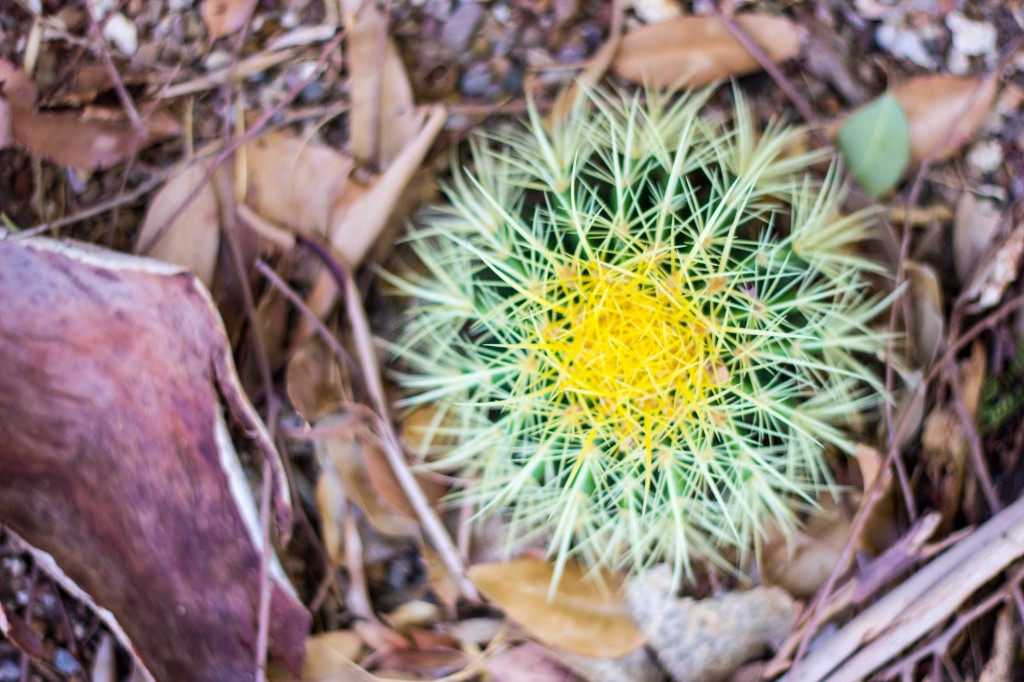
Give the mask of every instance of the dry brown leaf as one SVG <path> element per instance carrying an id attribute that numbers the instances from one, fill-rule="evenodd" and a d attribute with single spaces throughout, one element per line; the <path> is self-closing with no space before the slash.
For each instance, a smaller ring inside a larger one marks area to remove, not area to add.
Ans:
<path id="1" fill-rule="evenodd" d="M 321 236 L 326 234 L 334 205 L 345 189 L 353 166 L 352 160 L 322 143 L 284 132 L 273 132 L 244 145 L 245 170 L 247 185 L 245 201 L 262 217 L 274 223 L 302 233 Z"/>
<path id="2" fill-rule="evenodd" d="M 953 260 L 959 281 L 965 284 L 969 282 L 981 258 L 991 249 L 1003 219 L 1003 214 L 996 203 L 990 200 L 977 198 L 973 192 L 964 191 L 957 202 L 953 225 Z"/>
<path id="3" fill-rule="evenodd" d="M 976 271 L 963 295 L 966 301 L 976 301 L 978 306 L 982 309 L 990 308 L 999 302 L 1008 288 L 1019 276 L 1021 256 L 1024 252 L 1024 222 L 1021 222 L 1007 235 L 993 255 Z"/>
<path id="4" fill-rule="evenodd" d="M 155 679 L 209 681 L 251 679 L 256 675 L 262 541 L 257 512 L 223 417 L 222 400 L 271 464 L 274 508 L 283 535 L 290 531 L 290 505 L 286 476 L 270 437 L 241 388 L 221 322 L 205 289 L 192 274 L 165 263 L 54 240 L 14 238 L 0 241 L 0 377 L 0 422 L 5 426 L 0 445 L 0 520 L 33 547 L 33 555 L 65 588 L 94 608 Z M 297 671 L 310 619 L 273 558 L 270 564 L 270 650 Z"/>
<path id="5" fill-rule="evenodd" d="M 367 452 L 367 446 L 353 435 L 340 435 L 323 438 L 314 443 L 322 470 L 321 479 L 327 478 L 333 481 L 335 474 L 347 498 L 359 506 L 375 529 L 384 534 L 394 537 L 418 537 L 418 525 L 406 515 L 394 511 L 388 503 L 384 501 L 371 483 L 367 471 L 367 458 L 377 456 Z M 314 426 L 328 428 L 340 422 L 347 423 L 348 417 L 326 417 Z"/>
<path id="6" fill-rule="evenodd" d="M 220 221 L 218 196 L 213 184 L 209 182 L 185 209 L 174 225 L 164 231 L 162 235 L 157 234 L 199 184 L 210 166 L 203 163 L 194 163 L 187 166 L 179 173 L 172 177 L 152 198 L 141 226 L 138 231 L 134 251 L 191 269 L 208 288 L 212 286 L 216 267 L 220 242 Z"/>
<path id="7" fill-rule="evenodd" d="M 411 86 L 403 63 L 393 41 L 388 34 L 386 17 L 373 3 L 361 2 L 359 12 L 346 16 L 346 23 L 349 33 L 346 43 L 346 58 L 350 79 L 350 125 L 352 130 L 360 132 L 351 136 L 352 151 L 355 157 L 385 170 L 416 137 L 420 130 L 420 123 Z"/>
<path id="8" fill-rule="evenodd" d="M 542 647 L 532 642 L 526 642 L 521 645 L 504 650 L 488 659 L 484 666 L 493 682 L 565 682 L 571 674 L 569 670 L 559 662 L 557 658 Z"/>
<path id="9" fill-rule="evenodd" d="M 306 338 L 294 352 L 286 367 L 286 389 L 290 402 L 297 412 L 309 423 L 313 423 L 322 417 L 337 411 L 340 405 L 350 399 L 349 378 L 343 366 L 319 336 L 311 336 Z"/>
<path id="10" fill-rule="evenodd" d="M 850 533 L 849 521 L 835 509 L 833 504 L 812 517 L 795 541 L 787 541 L 784 537 L 773 536 L 766 542 L 764 550 L 763 570 L 767 583 L 780 586 L 795 597 L 803 599 L 812 596 L 828 578 L 835 567 Z"/>
<path id="11" fill-rule="evenodd" d="M 943 312 L 943 297 L 938 275 L 932 267 L 923 263 L 908 261 L 905 265 L 909 285 L 907 294 L 911 305 L 911 315 L 908 339 L 913 343 L 915 358 L 921 367 L 927 367 L 936 359 L 944 341 L 945 329 L 945 318 Z"/>
<path id="12" fill-rule="evenodd" d="M 120 108 L 93 107 L 73 110 L 40 111 L 37 106 L 38 89 L 25 73 L 0 59 L 0 86 L 6 98 L 10 120 L 10 129 L 15 141 L 30 152 L 58 165 L 70 166 L 82 170 L 96 170 L 110 168 L 127 159 L 133 154 L 162 139 L 180 134 L 182 128 L 176 119 L 163 111 L 143 112 L 143 130 L 136 130 Z"/>
<path id="13" fill-rule="evenodd" d="M 438 105 L 430 108 L 415 140 L 405 147 L 388 169 L 365 185 L 350 181 L 335 202 L 329 222 L 328 240 L 346 265 L 359 264 L 393 216 L 395 208 L 421 164 L 447 117 L 446 109 Z M 331 274 L 322 271 L 307 302 L 312 311 L 323 318 L 333 307 L 337 299 L 338 287 Z M 310 330 L 305 326 L 298 336 L 305 336 Z"/>
<path id="14" fill-rule="evenodd" d="M 523 558 L 506 563 L 479 564 L 469 568 L 468 577 L 486 596 L 544 643 L 584 656 L 599 658 L 614 658 L 624 655 L 643 644 L 644 638 L 630 616 L 620 594 L 622 580 L 618 575 L 603 574 L 596 579 L 575 563 L 568 564 L 553 598 L 549 599 L 554 573 L 554 565 L 544 560 Z"/>
<path id="15" fill-rule="evenodd" d="M 967 449 L 967 439 L 960 417 L 951 405 L 935 407 L 926 419 L 921 440 L 923 461 L 926 475 L 931 482 L 935 500 L 934 506 L 942 513 L 944 528 L 949 528 L 962 506 L 965 476 L 968 472 L 966 459 Z M 961 397 L 968 415 L 972 420 L 976 420 L 982 388 L 987 371 L 987 359 L 984 345 L 980 342 L 974 342 L 971 357 L 959 363 Z"/>
<path id="16" fill-rule="evenodd" d="M 707 16 L 683 16 L 669 21 L 640 27 L 626 34 L 623 38 L 613 65 L 616 74 L 630 81 L 660 88 L 680 86 L 697 87 L 723 79 L 761 70 L 759 64 L 733 36 L 718 18 Z M 786 18 L 752 13 L 735 16 L 735 21 L 776 63 L 799 55 L 801 41 L 796 26 Z"/>
<path id="17" fill-rule="evenodd" d="M 274 664 L 268 668 L 268 682 L 375 682 L 378 678 L 364 670 L 354 662 L 363 648 L 362 638 L 352 630 L 341 630 L 310 636 L 305 642 L 305 660 L 300 677 L 295 677 Z"/>
<path id="18" fill-rule="evenodd" d="M 242 146 L 241 156 L 246 162 L 241 170 L 246 180 L 246 201 L 259 216 L 248 220 L 270 248 L 279 249 L 291 233 L 280 229 L 280 235 L 272 234 L 278 224 L 292 230 L 321 237 L 325 235 L 333 207 L 346 184 L 353 165 L 351 160 L 323 144 L 287 133 L 274 132 Z M 172 225 L 166 223 L 190 195 L 209 169 L 208 161 L 189 166 L 171 179 L 153 198 L 139 232 L 134 250 L 194 270 L 208 287 L 214 280 L 220 242 L 221 204 L 235 199 L 218 191 L 218 186 L 226 186 L 227 170 L 226 163 L 219 168 L 211 181 L 185 209 Z M 204 155 L 214 151 L 212 146 L 199 151 Z"/>
<path id="19" fill-rule="evenodd" d="M 794 625 L 799 610 L 793 599 L 777 587 L 758 587 L 745 592 L 730 592 L 702 600 L 674 597 L 670 572 L 666 566 L 660 566 L 629 582 L 626 598 L 634 618 L 640 625 L 666 671 L 678 682 L 716 682 L 724 679 L 741 665 L 762 652 L 766 644 L 789 633 Z"/>
<path id="20" fill-rule="evenodd" d="M 983 78 L 966 78 L 941 75 L 924 76 L 911 79 L 903 84 L 893 88 L 891 92 L 903 109 L 909 122 L 911 134 L 911 159 L 918 164 L 941 144 L 933 159 L 938 161 L 949 157 L 973 137 L 980 125 L 991 110 L 999 88 L 999 79 L 995 72 Z"/>
<path id="21" fill-rule="evenodd" d="M 250 18 L 258 0 L 204 0 L 201 11 L 202 18 L 212 38 L 217 39 L 231 34 L 241 29 Z"/>
<path id="22" fill-rule="evenodd" d="M 428 580 L 433 593 L 441 603 L 454 611 L 460 597 L 459 586 L 436 551 L 432 549 L 429 545 L 425 544 L 422 548 L 424 562 L 426 566 Z"/>
<path id="23" fill-rule="evenodd" d="M 369 483 L 383 501 L 395 511 L 414 521 L 417 517 L 415 511 L 398 481 L 383 452 L 378 448 L 368 444 L 364 449 L 364 459 L 367 478 Z M 446 486 L 426 475 L 415 475 L 416 479 L 431 505 L 436 507 L 447 491 Z"/>

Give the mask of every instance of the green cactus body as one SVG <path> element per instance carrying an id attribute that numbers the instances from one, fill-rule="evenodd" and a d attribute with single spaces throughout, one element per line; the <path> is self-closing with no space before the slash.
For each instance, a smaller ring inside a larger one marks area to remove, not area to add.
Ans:
<path id="1" fill-rule="evenodd" d="M 582 99 L 564 123 L 547 127 L 535 111 L 522 131 L 490 135 L 473 143 L 471 169 L 456 173 L 446 192 L 449 203 L 432 211 L 412 232 L 408 244 L 421 265 L 400 275 L 381 274 L 414 302 L 393 350 L 405 406 L 436 405 L 427 436 L 442 446 L 429 453 L 429 465 L 455 471 L 465 484 L 460 492 L 484 513 L 506 512 L 511 543 L 543 536 L 559 568 L 572 555 L 595 567 L 640 569 L 655 561 L 670 561 L 680 581 L 697 554 L 725 566 L 744 561 L 770 524 L 791 531 L 799 512 L 832 486 L 821 455 L 826 446 L 852 451 L 844 425 L 877 404 L 882 388 L 866 361 L 885 347 L 886 337 L 868 326 L 888 302 L 868 295 L 865 273 L 878 268 L 851 249 L 871 231 L 866 214 L 840 215 L 841 192 L 834 166 L 822 182 L 813 180 L 806 170 L 827 157 L 821 152 L 790 153 L 803 131 L 772 124 L 758 136 L 740 96 L 731 126 L 701 117 L 706 92 L 670 100 L 649 92 L 644 100 L 595 92 Z"/>

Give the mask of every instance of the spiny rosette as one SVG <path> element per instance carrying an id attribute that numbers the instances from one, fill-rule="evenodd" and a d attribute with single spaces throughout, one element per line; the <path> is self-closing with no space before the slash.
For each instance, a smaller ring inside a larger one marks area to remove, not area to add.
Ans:
<path id="1" fill-rule="evenodd" d="M 593 566 L 638 569 L 663 559 L 674 566 L 678 582 L 695 556 L 740 567 L 771 525 L 788 532 L 832 483 L 822 458 L 825 447 L 852 452 L 846 427 L 876 406 L 883 389 L 868 363 L 884 349 L 886 337 L 869 326 L 888 301 L 871 295 L 865 276 L 879 268 L 854 251 L 873 229 L 868 214 L 841 215 L 843 193 L 834 165 L 820 181 L 808 169 L 828 158 L 822 151 L 798 151 L 804 131 L 772 123 L 759 135 L 740 93 L 731 124 L 701 115 L 708 94 L 627 96 L 598 91 L 581 98 L 564 123 L 546 124 L 535 110 L 523 128 L 479 137 L 471 147 L 471 164 L 446 189 L 448 203 L 431 211 L 408 237 L 417 265 L 385 279 L 414 301 L 392 348 L 406 407 L 433 406 L 426 434 L 429 465 L 455 472 L 464 483 L 461 493 L 484 514 L 505 511 L 511 544 L 542 537 L 559 568 L 573 555 Z"/>

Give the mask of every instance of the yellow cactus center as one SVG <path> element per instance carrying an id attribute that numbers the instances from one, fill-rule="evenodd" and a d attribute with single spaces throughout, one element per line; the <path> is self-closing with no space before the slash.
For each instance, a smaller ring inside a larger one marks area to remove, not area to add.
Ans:
<path id="1" fill-rule="evenodd" d="M 546 368 L 546 381 L 560 397 L 567 417 L 589 430 L 580 434 L 588 444 L 598 439 L 618 444 L 621 453 L 641 447 L 649 453 L 684 419 L 705 404 L 711 390 L 726 379 L 712 332 L 698 309 L 679 295 L 678 277 L 656 264 L 646 264 L 635 272 L 612 268 L 594 261 L 577 270 L 561 272 L 549 293 L 550 307 L 534 341 L 526 344 L 532 361 Z"/>

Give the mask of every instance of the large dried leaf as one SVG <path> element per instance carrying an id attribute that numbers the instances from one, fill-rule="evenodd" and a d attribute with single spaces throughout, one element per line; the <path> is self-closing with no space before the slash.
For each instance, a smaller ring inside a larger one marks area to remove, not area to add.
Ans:
<path id="1" fill-rule="evenodd" d="M 329 223 L 328 240 L 342 260 L 349 266 L 361 261 L 395 214 L 396 209 L 447 117 L 446 109 L 438 105 L 429 109 L 420 126 L 418 135 L 413 142 L 407 145 L 384 173 L 372 178 L 366 185 L 350 181 L 335 202 Z M 332 309 L 337 299 L 338 287 L 331 274 L 323 271 L 307 301 L 311 310 L 322 317 Z"/>
<path id="2" fill-rule="evenodd" d="M 899 102 L 888 93 L 857 110 L 847 118 L 838 132 L 836 142 L 852 174 L 871 197 L 878 198 L 893 188 L 901 177 L 909 161 L 910 147 L 910 127 L 906 116 Z"/>
<path id="3" fill-rule="evenodd" d="M 353 166 L 352 161 L 321 143 L 284 133 L 275 132 L 244 145 L 241 153 L 246 162 L 243 169 L 246 180 L 246 202 L 265 220 L 296 231 L 323 237 L 326 233 L 331 212 L 348 179 Z M 168 223 L 208 171 L 208 162 L 195 163 L 170 179 L 152 199 L 136 241 L 135 251 L 192 269 L 208 286 L 214 281 L 220 238 L 221 203 L 234 201 L 234 197 L 221 195 L 217 188 L 226 184 L 228 161 L 172 223 Z M 209 153 L 213 148 L 206 148 L 201 153 Z"/>
<path id="4" fill-rule="evenodd" d="M 991 109 L 999 87 L 998 74 L 994 73 L 982 78 L 965 78 L 942 75 L 933 75 L 914 78 L 892 89 L 891 94 L 899 102 L 909 121 L 911 157 L 915 163 L 919 163 L 935 149 L 935 161 L 948 158 L 972 138 Z"/>
<path id="5" fill-rule="evenodd" d="M 247 183 L 246 203 L 264 218 L 280 225 L 302 233 L 322 236 L 326 234 L 333 206 L 347 185 L 353 165 L 352 160 L 322 143 L 283 132 L 273 132 L 244 146 L 245 170 Z"/>
<path id="6" fill-rule="evenodd" d="M 686 16 L 664 22 L 640 27 L 626 34 L 623 38 L 613 65 L 616 74 L 633 82 L 658 87 L 688 86 L 695 87 L 760 70 L 758 63 L 718 18 L 706 16 Z M 776 63 L 797 56 L 800 50 L 800 36 L 794 24 L 785 18 L 759 14 L 743 14 L 734 19 Z"/>
<path id="7" fill-rule="evenodd" d="M 468 570 L 468 577 L 486 596 L 544 643 L 584 656 L 610 658 L 622 656 L 643 644 L 645 639 L 629 615 L 620 594 L 621 578 L 607 574 L 596 579 L 575 563 L 567 565 L 554 595 L 550 594 L 555 567 L 549 562 L 536 559 L 523 558 L 506 563 L 477 564 Z"/>
<path id="8" fill-rule="evenodd" d="M 138 659 L 158 680 L 250 681 L 256 673 L 257 628 L 263 541 L 256 510 L 222 415 L 221 397 L 272 464 L 275 508 L 282 532 L 291 528 L 288 489 L 279 458 L 262 423 L 239 386 L 224 331 L 209 296 L 193 275 L 167 264 L 51 240 L 10 238 L 0 242 L 0 419 L 0 520 L 34 547 L 37 560 L 75 594 L 93 605 Z M 300 665 L 309 618 L 273 558 L 270 564 L 270 651 L 294 669 Z"/>
<path id="9" fill-rule="evenodd" d="M 25 74 L 8 63 L 0 61 L 0 81 L 9 106 L 10 125 L 14 140 L 30 152 L 56 164 L 70 166 L 83 170 L 98 170 L 112 167 L 157 141 L 179 134 L 182 128 L 175 118 L 161 111 L 152 112 L 144 117 L 142 130 L 136 130 L 120 108 L 92 107 L 76 110 L 42 111 L 37 108 L 37 90 L 35 85 Z"/>
<path id="10" fill-rule="evenodd" d="M 405 513 L 395 510 L 372 484 L 369 476 L 367 460 L 381 456 L 369 445 L 352 435 L 338 435 L 317 440 L 315 446 L 324 475 L 337 476 L 346 496 L 364 512 L 371 523 L 379 532 L 396 537 L 417 537 L 417 524 Z M 318 427 L 327 428 L 348 421 L 348 416 L 326 418 L 317 423 Z"/>
<path id="11" fill-rule="evenodd" d="M 155 258 L 186 267 L 194 271 L 205 286 L 209 287 L 213 284 L 220 240 L 219 215 L 219 202 L 217 193 L 212 183 L 207 183 L 195 198 L 184 210 L 174 224 L 158 233 L 196 188 L 208 170 L 208 164 L 200 163 L 188 166 L 169 180 L 152 199 L 136 238 L 137 250 Z"/>
<path id="12" fill-rule="evenodd" d="M 673 597 L 669 572 L 657 569 L 631 581 L 627 593 L 630 611 L 641 627 L 664 667 L 677 682 L 715 682 L 725 679 L 742 664 L 761 653 L 767 643 L 789 633 L 796 621 L 798 607 L 782 589 L 760 587 L 744 592 L 732 592 L 701 600 Z"/>
<path id="13" fill-rule="evenodd" d="M 416 137 L 421 128 L 412 90 L 405 68 L 393 41 L 388 34 L 386 17 L 373 3 L 361 2 L 359 10 L 345 18 L 349 33 L 346 43 L 346 59 L 349 69 L 351 100 L 350 121 L 351 129 L 359 132 L 350 138 L 354 157 L 386 169 Z"/>
<path id="14" fill-rule="evenodd" d="M 268 671 L 268 681 L 273 682 L 331 682 L 343 680 L 354 682 L 361 680 L 376 680 L 374 676 L 363 671 L 365 677 L 361 677 L 358 671 L 362 670 L 354 661 L 363 647 L 362 640 L 354 630 L 342 630 L 322 633 L 308 637 L 305 646 L 305 659 L 299 677 L 292 675 L 276 666 L 272 666 Z"/>
<path id="15" fill-rule="evenodd" d="M 909 286 L 907 295 L 910 302 L 909 339 L 913 344 L 915 358 L 920 366 L 927 367 L 937 358 L 944 341 L 945 329 L 945 318 L 943 314 L 943 294 L 938 275 L 932 267 L 923 263 L 908 261 L 905 265 Z"/>

